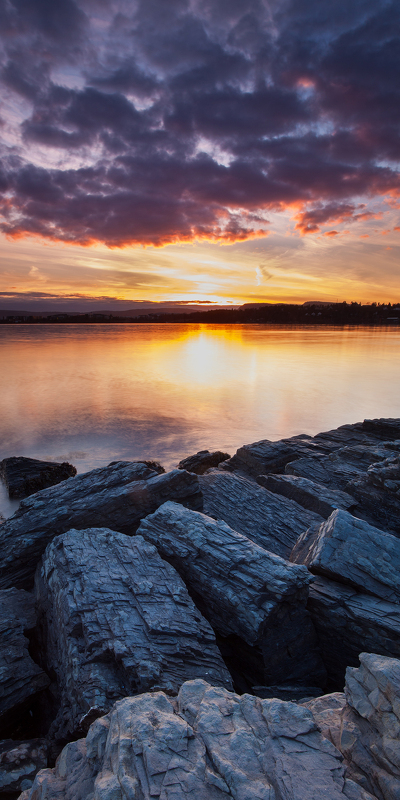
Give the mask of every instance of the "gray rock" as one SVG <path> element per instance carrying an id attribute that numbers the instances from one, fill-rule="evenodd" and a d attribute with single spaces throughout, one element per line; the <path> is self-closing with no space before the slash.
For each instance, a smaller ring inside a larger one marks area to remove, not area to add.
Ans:
<path id="1" fill-rule="evenodd" d="M 317 800 L 374 800 L 346 776 L 338 750 L 320 734 L 309 710 L 295 704 L 277 700 L 264 700 L 246 695 L 241 697 L 197 680 L 183 684 L 176 702 L 162 693 L 147 694 L 119 701 L 111 713 L 93 724 L 86 739 L 69 744 L 62 752 L 54 770 L 45 770 L 39 773 L 31 790 L 23 794 L 19 800 L 101 800 L 141 800 L 152 797 L 162 800 Z"/>
<path id="2" fill-rule="evenodd" d="M 296 502 L 308 510 L 313 511 L 326 519 L 336 508 L 341 508 L 345 510 L 353 509 L 357 504 L 355 498 L 344 492 L 337 490 L 332 490 L 320 484 L 305 478 L 292 475 L 277 475 L 271 474 L 258 476 L 257 483 L 272 492 L 286 497 Z"/>
<path id="3" fill-rule="evenodd" d="M 348 484 L 365 513 L 379 526 L 389 530 L 400 537 L 400 457 L 393 449 L 391 454 L 385 459 L 371 465 L 364 474 L 354 479 Z M 390 442 L 391 447 L 397 446 L 397 442 Z"/>
<path id="4" fill-rule="evenodd" d="M 318 529 L 315 525 L 299 538 L 292 552 L 291 559 L 294 563 L 305 564 L 312 572 L 353 586 L 364 592 L 394 603 L 400 603 L 400 587 L 398 578 L 400 570 L 400 539 L 378 529 L 338 508 Z"/>
<path id="5" fill-rule="evenodd" d="M 322 517 L 312 512 L 306 510 L 295 502 L 275 494 L 236 474 L 214 470 L 200 477 L 199 480 L 204 500 L 203 510 L 207 515 L 224 521 L 234 529 L 266 549 L 284 558 L 288 558 L 293 547 L 299 536 L 315 522 L 322 522 Z"/>
<path id="6" fill-rule="evenodd" d="M 303 435 L 273 442 L 267 439 L 245 445 L 238 449 L 236 453 L 224 466 L 230 470 L 243 472 L 255 477 L 268 472 L 275 473 L 282 472 L 286 464 L 300 457 L 313 455 L 314 453 L 323 454 L 331 451 L 326 443 L 319 446 L 310 436 Z"/>
<path id="7" fill-rule="evenodd" d="M 215 451 L 211 452 L 207 450 L 203 450 L 198 452 L 194 455 L 187 457 L 179 462 L 178 467 L 179 469 L 183 469 L 198 474 L 203 474 L 208 468 L 216 467 L 221 463 L 231 458 L 230 455 L 221 451 Z"/>
<path id="8" fill-rule="evenodd" d="M 9 498 L 23 498 L 43 489 L 57 484 L 71 477 L 75 476 L 77 471 L 75 467 L 66 462 L 61 463 L 41 461 L 36 459 L 21 457 L 9 457 L 0 462 L 0 474 L 8 490 Z"/>
<path id="9" fill-rule="evenodd" d="M 369 653 L 360 653 L 361 668 L 349 668 L 346 673 L 346 685 L 344 694 L 329 695 L 306 703 L 306 707 L 310 709 L 323 735 L 333 743 L 342 753 L 347 769 L 347 775 L 366 790 L 373 793 L 381 800 L 397 800 L 400 796 L 400 758 L 399 751 L 400 729 L 400 662 L 396 659 L 387 658 Z"/>
<path id="10" fill-rule="evenodd" d="M 47 755 L 48 745 L 46 739 L 35 739 L 28 741 L 16 741 L 9 739 L 0 741 L 0 797 L 10 797 L 11 793 L 18 793 L 31 788 L 34 779 L 37 772 L 47 767 Z"/>
<path id="11" fill-rule="evenodd" d="M 33 661 L 28 651 L 29 643 L 28 638 L 23 634 L 35 628 L 36 620 L 33 596 L 27 592 L 12 588 L 7 590 L 0 591 L 0 735 L 8 735 L 18 724 L 21 718 L 42 690 L 50 684 L 50 680 L 43 670 Z"/>
<path id="12" fill-rule="evenodd" d="M 364 431 L 370 434 L 372 434 L 381 439 L 400 439 L 400 418 L 377 418 L 375 419 L 365 419 L 362 425 Z"/>
<path id="13" fill-rule="evenodd" d="M 118 462 L 113 466 L 97 469 L 40 492 L 22 501 L 19 510 L 0 527 L 0 589 L 12 586 L 28 589 L 32 587 L 36 566 L 49 541 L 54 537 L 74 527 L 83 529 L 91 526 L 108 527 L 130 535 L 134 533 L 141 519 L 168 499 L 172 499 L 194 508 L 202 508 L 202 499 L 197 477 L 182 470 L 174 470 L 166 474 L 157 475 L 152 468 L 141 462 Z"/>
<path id="14" fill-rule="evenodd" d="M 212 629 L 195 606 L 177 572 L 159 556 L 155 548 L 138 536 L 133 538 L 107 529 L 90 529 L 82 531 L 72 530 L 54 539 L 47 547 L 43 562 L 36 575 L 35 584 L 42 647 L 49 669 L 57 678 L 60 707 L 50 733 L 57 741 L 87 730 L 94 718 L 109 711 L 116 699 L 151 689 L 161 689 L 173 694 L 185 680 L 200 677 L 218 685 L 231 687 L 231 680 L 217 647 Z"/>
<path id="15" fill-rule="evenodd" d="M 173 502 L 167 502 L 142 522 L 137 532 L 157 547 L 159 553 L 175 567 L 187 585 L 198 606 L 216 631 L 225 637 L 234 634 L 259 651 L 263 663 L 261 676 L 266 683 L 287 682 L 295 681 L 324 684 L 326 675 L 316 645 L 316 636 L 308 614 L 305 609 L 311 576 L 305 567 L 296 567 L 278 556 L 265 550 L 222 522 L 217 522 L 203 514 L 188 510 Z M 244 645 L 238 643 L 239 652 Z M 300 628 L 303 636 L 297 636 Z"/>
<path id="16" fill-rule="evenodd" d="M 358 591 L 348 586 L 323 578 L 318 577 L 310 587 L 308 607 L 317 632 L 323 660 L 330 679 L 332 688 L 343 689 L 346 666 L 357 666 L 360 652 L 367 650 L 385 656 L 400 658 L 400 606 Z"/>

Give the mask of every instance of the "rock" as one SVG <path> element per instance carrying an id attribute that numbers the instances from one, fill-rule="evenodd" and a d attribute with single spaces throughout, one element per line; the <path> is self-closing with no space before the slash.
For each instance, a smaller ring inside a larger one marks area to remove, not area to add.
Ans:
<path id="1" fill-rule="evenodd" d="M 207 515 L 226 522 L 230 526 L 264 548 L 287 559 L 299 536 L 315 522 L 322 522 L 322 517 L 305 509 L 294 501 L 284 498 L 258 486 L 252 481 L 232 473 L 215 470 L 200 476 L 199 480 L 204 499 L 204 511 Z"/>
<path id="2" fill-rule="evenodd" d="M 324 454 L 331 451 L 326 444 L 320 447 L 314 442 L 312 437 L 305 435 L 273 442 L 267 439 L 245 445 L 238 449 L 236 453 L 224 466 L 230 470 L 243 472 L 255 477 L 269 472 L 276 473 L 282 472 L 287 463 L 300 457 L 313 455 L 313 453 Z"/>
<path id="3" fill-rule="evenodd" d="M 37 772 L 47 767 L 47 755 L 48 745 L 46 739 L 35 739 L 28 741 L 16 741 L 10 739 L 0 741 L 0 798 L 5 797 L 9 798 L 12 793 L 18 793 L 31 788 L 34 779 Z"/>
<path id="4" fill-rule="evenodd" d="M 306 707 L 312 711 L 314 718 L 325 737 L 331 741 L 342 753 L 347 769 L 347 775 L 367 791 L 374 793 L 379 800 L 397 800 L 400 796 L 400 762 L 399 751 L 400 729 L 400 663 L 397 659 L 387 658 L 369 653 L 360 653 L 361 668 L 349 668 L 346 672 L 346 685 L 344 694 L 329 695 L 306 703 Z"/>
<path id="5" fill-rule="evenodd" d="M 207 450 L 203 450 L 194 455 L 188 457 L 180 461 L 178 465 L 178 469 L 183 469 L 198 474 L 203 474 L 208 468 L 216 467 L 221 463 L 231 458 L 230 455 L 221 451 L 217 451 L 211 452 Z"/>
<path id="6" fill-rule="evenodd" d="M 140 800 L 153 797 L 162 800 L 317 800 L 374 800 L 346 776 L 340 754 L 334 746 L 320 734 L 309 709 L 279 700 L 264 700 L 246 695 L 241 697 L 198 680 L 183 684 L 176 701 L 159 692 L 125 699 L 117 703 L 112 712 L 92 725 L 86 739 L 69 744 L 60 755 L 54 770 L 44 770 L 37 775 L 32 789 L 21 796 L 21 800 L 81 800 L 88 798 L 107 800 Z"/>
<path id="7" fill-rule="evenodd" d="M 332 688 L 342 690 L 344 683 L 346 666 L 357 666 L 359 653 L 366 650 L 385 656 L 400 658 L 400 606 L 358 591 L 346 585 L 320 577 L 310 585 L 308 607 L 318 635 L 319 645 Z"/>
<path id="8" fill-rule="evenodd" d="M 291 559 L 294 563 L 305 564 L 312 572 L 353 586 L 364 592 L 394 603 L 400 603 L 400 587 L 398 578 L 400 570 L 400 542 L 398 538 L 378 529 L 338 508 L 318 529 L 315 525 L 299 538 L 292 552 Z"/>
<path id="9" fill-rule="evenodd" d="M 43 670 L 32 660 L 28 650 L 29 642 L 24 633 L 35 629 L 36 621 L 33 596 L 27 592 L 12 588 L 7 590 L 0 591 L 0 735 L 9 735 L 17 727 L 20 720 L 37 698 L 40 692 L 50 684 L 50 680 Z"/>
<path id="10" fill-rule="evenodd" d="M 171 563 L 183 578 L 197 605 L 216 631 L 224 637 L 234 635 L 256 649 L 252 661 L 259 655 L 261 678 L 264 683 L 289 682 L 295 681 L 324 684 L 326 675 L 317 649 L 315 632 L 305 609 L 311 577 L 305 567 L 297 567 L 254 543 L 222 522 L 218 522 L 201 513 L 188 510 L 173 502 L 167 502 L 142 522 L 137 532 L 157 547 L 160 555 Z M 238 641 L 236 661 L 240 661 L 240 655 L 243 651 L 243 641 Z M 297 636 L 300 628 L 303 636 Z"/>
<path id="11" fill-rule="evenodd" d="M 371 464 L 365 473 L 352 480 L 348 485 L 365 513 L 378 525 L 400 536 L 400 457 L 393 450 L 391 455 L 378 463 Z M 400 442 L 390 442 L 392 448 L 398 444 L 400 450 Z"/>
<path id="12" fill-rule="evenodd" d="M 76 475 L 77 471 L 75 467 L 66 462 L 60 463 L 43 461 L 35 459 L 23 457 L 9 457 L 0 462 L 0 474 L 8 490 L 9 498 L 23 498 L 45 488 L 55 485 L 67 479 Z"/>
<path id="13" fill-rule="evenodd" d="M 0 589 L 12 586 L 28 589 L 32 587 L 36 566 L 49 541 L 54 537 L 74 527 L 81 529 L 94 526 L 107 527 L 129 534 L 134 533 L 141 519 L 168 499 L 172 499 L 194 508 L 202 508 L 202 499 L 197 476 L 177 469 L 165 474 L 158 475 L 143 462 L 118 462 L 113 466 L 97 469 L 40 492 L 22 501 L 18 510 L 0 527 Z"/>
<path id="14" fill-rule="evenodd" d="M 331 490 L 320 484 L 306 478 L 290 475 L 272 475 L 258 475 L 257 483 L 272 492 L 286 497 L 296 502 L 305 508 L 316 513 L 325 518 L 326 518 L 337 508 L 341 508 L 347 510 L 354 509 L 358 502 L 347 493 L 337 490 Z"/>
<path id="15" fill-rule="evenodd" d="M 35 580 L 41 648 L 50 671 L 57 676 L 59 709 L 50 733 L 57 741 L 70 738 L 86 731 L 95 717 L 108 712 L 116 699 L 151 689 L 176 694 L 181 684 L 188 679 L 202 677 L 213 683 L 231 688 L 231 680 L 215 642 L 214 632 L 195 606 L 177 572 L 159 556 L 155 548 L 140 536 L 132 537 L 105 529 L 92 529 L 81 531 L 72 530 L 54 539 L 48 546 Z"/>
<path id="16" fill-rule="evenodd" d="M 372 434 L 381 439 L 400 439 L 400 418 L 380 418 L 378 419 L 365 419 L 362 425 L 363 430 L 369 434 Z"/>

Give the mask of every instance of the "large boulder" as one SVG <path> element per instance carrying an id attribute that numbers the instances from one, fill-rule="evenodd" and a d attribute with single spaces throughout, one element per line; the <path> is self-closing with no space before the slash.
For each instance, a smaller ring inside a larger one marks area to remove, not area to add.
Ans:
<path id="1" fill-rule="evenodd" d="M 316 635 L 306 608 L 310 575 L 306 568 L 293 565 L 276 555 L 265 550 L 222 522 L 218 522 L 201 513 L 188 510 L 173 502 L 167 502 L 141 522 L 138 533 L 157 547 L 159 553 L 175 567 L 185 582 L 200 609 L 216 631 L 224 637 L 235 636 L 242 640 L 237 643 L 237 662 L 243 652 L 243 641 L 257 650 L 242 668 L 242 672 L 248 670 L 260 654 L 259 676 L 254 676 L 253 683 L 277 684 L 296 682 L 324 685 L 326 675 L 316 645 Z M 297 636 L 300 628 L 303 636 Z"/>
<path id="2" fill-rule="evenodd" d="M 25 457 L 9 457 L 0 462 L 0 474 L 8 490 L 9 498 L 23 498 L 43 489 L 57 484 L 71 477 L 75 476 L 77 472 L 76 468 L 67 462 L 60 463 L 54 462 L 48 462 Z"/>
<path id="3" fill-rule="evenodd" d="M 294 563 L 305 564 L 312 572 L 353 586 L 364 592 L 394 603 L 400 603 L 400 587 L 399 583 L 400 561 L 400 539 L 378 529 L 342 510 L 338 509 L 333 512 L 327 521 L 318 527 L 313 526 L 299 538 L 292 552 L 291 559 Z"/>
<path id="4" fill-rule="evenodd" d="M 263 700 L 247 695 L 239 696 L 198 680 L 184 683 L 175 701 L 160 692 L 127 698 L 117 703 L 111 713 L 93 723 L 86 739 L 69 744 L 62 752 L 54 769 L 40 771 L 31 790 L 22 794 L 20 800 L 116 800 L 154 798 L 164 800 L 312 800 L 375 800 L 346 776 L 341 754 L 318 730 L 310 710 L 279 700 Z"/>
<path id="5" fill-rule="evenodd" d="M 231 680 L 215 642 L 213 631 L 194 604 L 177 572 L 158 555 L 156 548 L 139 536 L 131 537 L 106 529 L 92 529 L 81 531 L 72 530 L 54 539 L 48 546 L 35 580 L 35 590 L 39 619 L 39 638 L 43 655 L 49 670 L 57 679 L 59 708 L 50 732 L 56 740 L 67 739 L 87 730 L 94 718 L 109 711 L 116 699 L 152 689 L 175 694 L 185 680 L 201 677 L 214 684 L 230 688 Z"/>
<path id="6" fill-rule="evenodd" d="M 92 471 L 35 494 L 22 501 L 16 513 L 0 527 L 0 589 L 14 586 L 27 589 L 32 587 L 36 566 L 48 543 L 54 537 L 74 527 L 80 529 L 96 526 L 107 527 L 128 534 L 134 533 L 141 519 L 167 500 L 172 499 L 196 509 L 203 507 L 197 476 L 177 469 L 165 474 L 159 474 L 144 462 L 118 462 L 113 465 Z"/>
<path id="7" fill-rule="evenodd" d="M 221 451 L 215 451 L 211 452 L 208 450 L 202 450 L 191 456 L 189 456 L 179 462 L 178 467 L 180 469 L 184 469 L 190 472 L 193 472 L 197 474 L 202 474 L 207 470 L 213 467 L 217 467 L 220 463 L 225 461 L 230 458 L 230 455 Z"/>
<path id="8" fill-rule="evenodd" d="M 337 747 L 343 755 L 349 777 L 381 800 L 397 800 L 400 796 L 400 759 L 399 752 L 400 730 L 400 660 L 388 658 L 369 653 L 360 653 L 361 666 L 357 668 L 347 668 L 345 693 L 326 696 L 304 703 L 311 711 L 323 735 Z"/>
<path id="9" fill-rule="evenodd" d="M 233 473 L 213 470 L 198 478 L 204 498 L 203 510 L 207 515 L 226 522 L 230 526 L 264 548 L 284 558 L 288 558 L 293 547 L 299 536 L 315 522 L 322 522 L 321 516 L 305 509 L 297 503 L 261 487 L 254 482 Z"/>
<path id="10" fill-rule="evenodd" d="M 286 497 L 296 502 L 305 508 L 316 513 L 325 518 L 329 517 L 332 512 L 337 508 L 341 508 L 345 510 L 354 509 L 357 505 L 356 499 L 347 493 L 342 491 L 329 489 L 325 486 L 306 478 L 292 475 L 269 474 L 257 476 L 257 483 L 272 492 Z"/>
<path id="11" fill-rule="evenodd" d="M 349 586 L 319 576 L 310 586 L 308 606 L 317 633 L 322 656 L 332 688 L 343 690 L 345 671 L 347 666 L 358 666 L 359 653 L 366 650 L 386 656 L 400 658 L 400 605 L 392 603 L 359 591 Z"/>
<path id="12" fill-rule="evenodd" d="M 32 704 L 37 700 L 40 694 L 50 683 L 49 677 L 32 659 L 29 653 L 29 641 L 26 634 L 34 629 L 36 624 L 34 597 L 28 592 L 13 588 L 6 590 L 0 591 L 0 736 L 7 736 L 16 729 L 21 719 L 30 712 Z"/>

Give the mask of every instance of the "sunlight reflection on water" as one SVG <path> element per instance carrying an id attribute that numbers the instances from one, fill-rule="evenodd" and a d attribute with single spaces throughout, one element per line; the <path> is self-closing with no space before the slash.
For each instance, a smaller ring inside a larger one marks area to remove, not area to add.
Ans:
<path id="1" fill-rule="evenodd" d="M 264 438 L 276 439 L 304 432 L 311 434 L 368 417 L 400 415 L 400 333 L 398 328 L 301 328 L 278 326 L 134 325 L 0 325 L 0 348 L 3 380 L 0 401 L 0 458 L 13 455 L 72 461 L 80 472 L 120 459 L 159 459 L 167 469 L 175 465 L 180 459 L 200 449 L 222 449 L 232 453 L 242 444 Z"/>

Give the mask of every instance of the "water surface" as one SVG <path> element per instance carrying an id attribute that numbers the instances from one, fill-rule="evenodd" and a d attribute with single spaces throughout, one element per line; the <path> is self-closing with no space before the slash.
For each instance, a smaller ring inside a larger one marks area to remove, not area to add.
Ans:
<path id="1" fill-rule="evenodd" d="M 0 458 L 15 455 L 72 462 L 80 472 L 120 459 L 158 459 L 167 468 L 200 449 L 223 449 L 232 454 L 240 445 L 264 438 L 275 439 L 304 432 L 312 434 L 371 416 L 400 416 L 400 328 L 303 327 L 240 325 L 228 326 L 156 324 L 72 325 L 0 325 L 0 351 L 2 382 L 0 396 Z M 3 491 L 2 511 L 8 515 L 12 506 L 7 506 Z"/>

